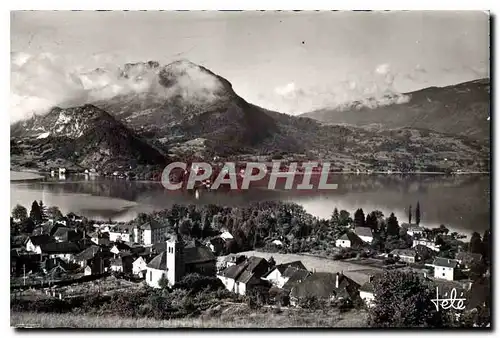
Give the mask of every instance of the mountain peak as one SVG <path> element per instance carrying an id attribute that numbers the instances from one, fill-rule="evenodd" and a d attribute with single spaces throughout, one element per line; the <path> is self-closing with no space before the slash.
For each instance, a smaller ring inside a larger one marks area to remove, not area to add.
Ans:
<path id="1" fill-rule="evenodd" d="M 188 60 L 179 60 L 161 67 L 158 75 L 160 85 L 170 91 L 175 95 L 179 95 L 186 99 L 194 99 L 198 101 L 212 101 L 215 99 L 225 98 L 234 95 L 230 82 L 207 69 Z"/>

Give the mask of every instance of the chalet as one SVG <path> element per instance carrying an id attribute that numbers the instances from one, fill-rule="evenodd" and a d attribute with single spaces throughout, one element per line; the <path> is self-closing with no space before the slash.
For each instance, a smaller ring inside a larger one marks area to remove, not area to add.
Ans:
<path id="1" fill-rule="evenodd" d="M 80 248 L 75 243 L 69 242 L 55 242 L 53 243 L 48 243 L 41 246 L 41 250 L 42 254 L 45 254 L 49 256 L 49 258 L 56 258 L 58 257 L 67 262 L 74 261 L 74 256 L 80 252 Z"/>
<path id="2" fill-rule="evenodd" d="M 290 295 L 290 305 L 297 306 L 300 302 L 300 300 L 312 297 L 326 301 L 330 301 L 336 299 L 354 300 L 359 294 L 358 290 L 360 286 L 342 273 L 335 273 L 318 272 L 311 274 L 300 283 L 297 283 L 292 289 Z"/>
<path id="3" fill-rule="evenodd" d="M 372 229 L 368 227 L 357 227 L 354 229 L 354 233 L 362 240 L 367 243 L 371 243 L 373 239 Z"/>
<path id="4" fill-rule="evenodd" d="M 450 281 L 454 280 L 457 273 L 458 268 L 459 264 L 457 260 L 438 257 L 436 257 L 433 263 L 434 269 L 434 278 L 440 279 L 444 279 Z"/>
<path id="5" fill-rule="evenodd" d="M 268 270 L 270 264 L 263 258 L 253 256 L 236 265 L 232 265 L 220 272 L 217 276 L 229 291 L 242 295 L 246 295 L 251 289 L 267 285 L 267 281 L 263 281 L 261 278 Z"/>
<path id="6" fill-rule="evenodd" d="M 455 258 L 461 266 L 462 266 L 466 269 L 470 269 L 470 267 L 481 262 L 482 260 L 482 255 L 477 253 L 462 252 L 458 252 L 455 257 Z"/>
<path id="7" fill-rule="evenodd" d="M 167 225 L 160 223 L 156 221 L 152 221 L 147 223 L 146 223 L 136 227 L 133 230 L 133 238 L 134 242 L 139 244 L 146 245 L 151 245 L 155 243 L 163 242 L 165 241 L 165 237 L 167 233 Z"/>
<path id="8" fill-rule="evenodd" d="M 36 236 L 31 236 L 27 239 L 26 244 L 26 251 L 30 252 L 34 252 L 38 254 L 42 254 L 41 246 L 49 243 L 54 242 L 53 241 L 52 237 L 47 234 Z"/>
<path id="9" fill-rule="evenodd" d="M 138 257 L 137 259 L 133 261 L 132 266 L 132 273 L 137 276 L 142 277 L 140 278 L 144 277 L 147 269 L 147 265 L 146 260 L 142 257 Z"/>
<path id="10" fill-rule="evenodd" d="M 285 272 L 290 266 L 296 269 L 307 270 L 305 266 L 303 265 L 301 261 L 294 261 L 289 263 L 281 264 L 277 265 L 262 277 L 263 279 L 267 280 L 277 287 L 281 289 L 284 285 L 290 278 L 292 274 L 292 270 L 290 270 L 286 275 Z"/>
<path id="11" fill-rule="evenodd" d="M 422 239 L 413 239 L 413 247 L 417 246 L 418 245 L 423 245 L 437 252 L 441 251 L 440 250 L 440 246 L 435 244 L 436 243 L 432 241 L 424 238 L 420 238 Z"/>
<path id="12" fill-rule="evenodd" d="M 414 263 L 419 260 L 419 257 L 415 249 L 395 249 L 391 251 L 391 254 L 395 257 L 399 257 L 400 261 L 402 261 L 408 263 Z"/>
<path id="13" fill-rule="evenodd" d="M 312 272 L 308 271 L 308 270 L 296 268 L 292 266 L 289 266 L 284 272 L 283 274 L 284 278 L 287 278 L 287 280 L 282 287 L 282 289 L 288 291 L 286 292 L 290 293 L 294 286 L 300 283 L 306 279 Z"/>
<path id="14" fill-rule="evenodd" d="M 175 234 L 167 242 L 167 249 L 154 258 L 147 264 L 146 279 L 147 284 L 153 287 L 159 287 L 159 283 L 162 278 L 165 278 L 169 285 L 172 286 L 179 282 L 185 274 L 194 273 L 198 273 L 204 275 L 211 276 L 215 275 L 216 267 L 216 258 L 207 246 L 197 245 L 186 246 L 183 240 Z"/>

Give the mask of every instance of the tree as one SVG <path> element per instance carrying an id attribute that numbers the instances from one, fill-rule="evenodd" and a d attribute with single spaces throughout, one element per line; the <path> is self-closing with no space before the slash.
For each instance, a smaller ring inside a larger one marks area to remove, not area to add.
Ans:
<path id="1" fill-rule="evenodd" d="M 350 226 L 350 225 L 352 222 L 352 218 L 350 217 L 350 213 L 345 210 L 341 210 L 339 214 L 339 226 L 346 227 Z"/>
<path id="2" fill-rule="evenodd" d="M 439 227 L 440 232 L 443 234 L 447 235 L 449 231 L 448 227 L 447 229 L 445 225 L 441 224 Z"/>
<path id="3" fill-rule="evenodd" d="M 274 267 L 276 264 L 276 262 L 272 256 L 271 256 L 268 261 L 268 262 L 270 269 L 274 268 Z"/>
<path id="4" fill-rule="evenodd" d="M 420 224 L 421 216 L 420 205 L 418 201 L 417 204 L 415 213 L 416 223 L 418 225 Z"/>
<path id="5" fill-rule="evenodd" d="M 338 225 L 340 221 L 340 217 L 338 209 L 335 207 L 332 215 L 330 220 L 333 226 L 337 226 Z"/>
<path id="6" fill-rule="evenodd" d="M 473 233 L 471 236 L 469 249 L 471 253 L 482 253 L 483 249 L 483 245 L 480 234 L 476 232 L 473 232 Z"/>
<path id="7" fill-rule="evenodd" d="M 30 234 L 32 233 L 35 227 L 35 225 L 34 221 L 30 218 L 26 218 L 25 220 L 21 222 L 20 226 L 21 232 L 25 233 Z"/>
<path id="8" fill-rule="evenodd" d="M 41 211 L 39 205 L 37 201 L 33 201 L 30 212 L 30 214 L 29 218 L 36 224 L 41 222 L 42 220 L 42 216 Z"/>
<path id="9" fill-rule="evenodd" d="M 412 207 L 410 204 L 409 208 L 408 219 L 409 219 L 408 223 L 411 224 L 412 218 Z"/>
<path id="10" fill-rule="evenodd" d="M 23 221 L 28 217 L 27 213 L 27 209 L 25 207 L 18 204 L 17 204 L 12 211 L 12 217 L 21 221 Z"/>
<path id="11" fill-rule="evenodd" d="M 378 219 L 375 213 L 373 212 L 372 212 L 366 216 L 366 219 L 365 226 L 370 227 L 373 231 L 378 232 Z"/>
<path id="12" fill-rule="evenodd" d="M 394 213 L 391 213 L 390 217 L 387 220 L 387 235 L 390 236 L 399 237 L 399 226 L 398 221 Z"/>
<path id="13" fill-rule="evenodd" d="M 359 209 L 357 209 L 354 215 L 354 227 L 364 227 L 365 225 L 365 216 L 363 211 L 360 207 Z"/>
<path id="14" fill-rule="evenodd" d="M 396 270 L 391 271 L 387 271 L 375 278 L 373 282 L 375 299 L 373 301 L 373 305 L 369 310 L 369 325 L 372 327 L 399 327 L 403 328 L 420 327 L 442 327 L 444 323 L 444 319 L 441 312 L 437 311 L 431 300 L 435 298 L 435 294 L 426 282 L 414 273 L 407 273 Z"/>
<path id="15" fill-rule="evenodd" d="M 40 213 L 41 215 L 41 219 L 42 221 L 46 221 L 48 219 L 47 215 L 47 211 L 45 205 L 44 205 L 42 200 L 40 200 L 38 204 L 39 204 Z"/>
<path id="16" fill-rule="evenodd" d="M 52 206 L 47 209 L 47 216 L 55 220 L 59 220 L 63 218 L 63 215 L 59 208 L 56 206 Z"/>
<path id="17" fill-rule="evenodd" d="M 483 251 L 482 249 L 483 258 L 485 262 L 489 262 L 490 254 L 491 250 L 490 241 L 490 230 L 486 230 L 483 235 L 482 241 Z"/>

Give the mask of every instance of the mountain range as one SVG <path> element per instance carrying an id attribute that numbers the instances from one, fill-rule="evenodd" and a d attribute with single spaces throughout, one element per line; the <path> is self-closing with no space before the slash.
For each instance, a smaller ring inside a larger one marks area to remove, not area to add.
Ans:
<path id="1" fill-rule="evenodd" d="M 408 99 L 401 103 L 370 108 L 362 102 L 356 101 L 335 109 L 322 109 L 300 115 L 312 118 L 324 123 L 345 124 L 360 126 L 380 125 L 384 128 L 418 128 L 431 130 L 437 132 L 455 135 L 461 135 L 476 139 L 488 141 L 490 137 L 490 123 L 488 119 L 490 115 L 490 88 L 489 79 L 481 79 L 444 87 L 431 87 L 408 93 L 402 95 Z"/>
<path id="2" fill-rule="evenodd" d="M 329 160 L 339 170 L 389 169 L 438 170 L 461 168 L 471 170 L 489 170 L 489 145 L 481 135 L 486 127 L 474 121 L 485 113 L 481 109 L 490 101 L 483 81 L 471 82 L 477 87 L 460 85 L 444 89 L 431 88 L 413 93 L 407 106 L 410 112 L 403 117 L 404 104 L 377 108 L 369 111 L 365 108 L 357 109 L 357 103 L 353 103 L 350 110 L 314 112 L 306 115 L 334 122 L 337 112 L 341 116 L 378 114 L 382 117 L 340 119 L 334 124 L 325 124 L 304 116 L 296 117 L 264 109 L 246 101 L 235 93 L 230 82 L 202 66 L 186 61 L 178 61 L 162 66 L 156 61 L 124 65 L 117 76 L 134 84 L 151 77 L 148 89 L 99 99 L 82 106 L 53 109 L 46 114 L 13 124 L 11 128 L 11 163 L 24 166 L 28 157 L 29 164 L 48 167 L 57 163 L 66 162 L 80 168 L 95 167 L 102 170 L 142 166 L 160 167 L 171 160 L 207 159 L 216 155 L 225 159 L 274 158 Z M 101 76 L 107 70 L 97 69 L 88 76 Z M 376 128 L 369 126 L 374 121 L 382 125 Z M 447 119 L 443 106 L 450 109 Z M 465 113 L 472 110 L 475 114 L 471 117 Z M 462 117 L 455 122 L 454 115 Z M 466 108 L 464 102 L 471 102 Z"/>

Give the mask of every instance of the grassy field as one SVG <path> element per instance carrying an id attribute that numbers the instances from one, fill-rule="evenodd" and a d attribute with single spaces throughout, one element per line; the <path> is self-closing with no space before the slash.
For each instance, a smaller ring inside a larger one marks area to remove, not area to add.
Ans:
<path id="1" fill-rule="evenodd" d="M 335 310 L 302 311 L 298 310 L 283 310 L 278 314 L 275 310 L 267 309 L 247 311 L 231 307 L 216 315 L 202 315 L 196 318 L 189 318 L 166 320 L 157 320 L 150 318 L 126 318 L 111 316 L 95 316 L 68 314 L 17 312 L 11 313 L 11 326 L 23 328 L 140 328 L 262 328 L 315 327 L 366 327 L 366 313 L 362 311 L 352 311 L 341 314 Z"/>
<path id="2" fill-rule="evenodd" d="M 248 251 L 237 253 L 248 256 L 255 256 L 264 258 L 267 260 L 272 256 L 277 264 L 286 263 L 299 260 L 304 264 L 307 269 L 311 271 L 336 273 L 334 272 L 362 270 L 365 269 L 369 266 L 347 261 L 332 260 L 330 259 L 300 254 L 289 254 L 271 253 L 255 251 Z M 220 262 L 227 256 L 219 256 L 218 258 Z"/>

